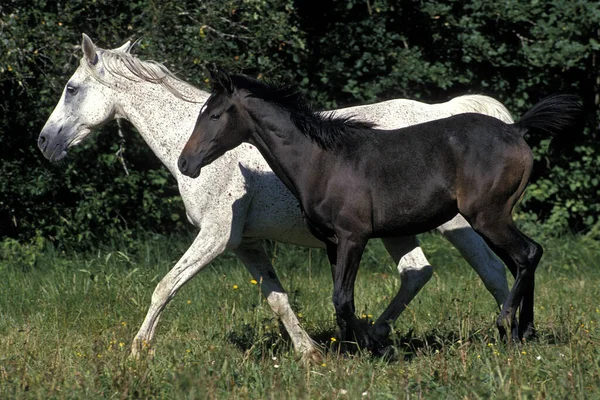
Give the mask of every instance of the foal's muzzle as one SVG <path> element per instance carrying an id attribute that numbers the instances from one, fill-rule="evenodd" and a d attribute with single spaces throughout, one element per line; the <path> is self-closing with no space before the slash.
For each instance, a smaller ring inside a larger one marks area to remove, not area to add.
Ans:
<path id="1" fill-rule="evenodd" d="M 189 158 L 182 154 L 178 160 L 178 167 L 181 173 L 192 178 L 197 178 L 200 174 L 202 166 L 202 157 L 197 157 L 191 156 Z"/>

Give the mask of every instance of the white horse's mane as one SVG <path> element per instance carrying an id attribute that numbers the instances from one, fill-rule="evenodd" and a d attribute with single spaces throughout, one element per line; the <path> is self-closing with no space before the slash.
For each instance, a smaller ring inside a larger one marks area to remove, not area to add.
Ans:
<path id="1" fill-rule="evenodd" d="M 176 82 L 183 86 L 190 87 L 194 89 L 200 90 L 193 85 L 179 78 L 164 65 L 156 61 L 150 60 L 142 61 L 130 51 L 133 46 L 131 46 L 127 49 L 96 49 L 102 60 L 104 68 L 109 74 L 127 79 L 136 82 L 147 82 L 160 85 L 166 89 L 178 98 L 187 102 L 204 102 L 191 95 L 184 93 L 172 83 Z M 111 83 L 104 79 L 93 66 L 84 58 L 81 59 L 80 64 L 90 75 L 103 84 L 111 87 Z"/>
<path id="2" fill-rule="evenodd" d="M 493 98 L 482 95 L 464 95 L 453 98 L 447 103 L 453 105 L 447 109 L 452 110 L 452 115 L 468 112 L 475 112 L 485 114 L 499 119 L 507 123 L 515 123 L 508 109 L 501 103 Z"/>

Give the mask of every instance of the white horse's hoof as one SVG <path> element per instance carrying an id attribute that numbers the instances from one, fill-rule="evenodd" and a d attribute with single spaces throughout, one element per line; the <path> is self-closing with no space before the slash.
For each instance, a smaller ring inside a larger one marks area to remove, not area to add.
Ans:
<path id="1" fill-rule="evenodd" d="M 131 352 L 130 357 L 132 359 L 138 360 L 144 357 L 148 357 L 152 358 L 154 355 L 154 350 L 146 339 L 141 339 L 135 338 L 132 344 Z"/>
<path id="2" fill-rule="evenodd" d="M 309 349 L 302 353 L 301 360 L 302 363 L 306 364 L 319 365 L 323 364 L 323 355 L 321 351 L 314 347 Z"/>

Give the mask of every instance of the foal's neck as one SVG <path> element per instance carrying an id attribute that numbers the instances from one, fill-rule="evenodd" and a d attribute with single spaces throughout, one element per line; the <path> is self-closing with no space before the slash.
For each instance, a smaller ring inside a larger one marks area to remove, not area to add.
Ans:
<path id="1" fill-rule="evenodd" d="M 181 151 L 193 129 L 201 107 L 208 98 L 209 94 L 183 82 L 175 82 L 174 86 L 188 98 L 196 99 L 194 103 L 180 99 L 163 86 L 146 82 L 132 82 L 126 86 L 117 111 L 117 117 L 125 118 L 132 123 L 155 154 L 178 180 L 181 175 L 177 167 L 177 160 Z"/>
<path id="2" fill-rule="evenodd" d="M 253 117 L 257 122 L 254 130 L 250 137 L 250 143 L 256 146 L 273 171 L 293 194 L 301 201 L 299 188 L 303 186 L 302 183 L 310 173 L 315 173 L 314 168 L 319 168 L 317 161 L 323 150 L 315 143 L 307 137 L 293 124 L 289 122 L 289 113 L 271 105 L 257 109 Z"/>

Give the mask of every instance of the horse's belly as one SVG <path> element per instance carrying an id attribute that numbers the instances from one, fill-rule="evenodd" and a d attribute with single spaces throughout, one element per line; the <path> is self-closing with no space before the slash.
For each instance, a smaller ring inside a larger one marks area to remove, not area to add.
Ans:
<path id="1" fill-rule="evenodd" d="M 298 201 L 288 190 L 274 174 L 266 174 L 255 182 L 256 188 L 254 197 L 248 211 L 243 233 L 244 237 L 260 238 L 309 247 L 324 247 L 323 243 L 314 237 L 309 231 L 303 219 Z"/>

